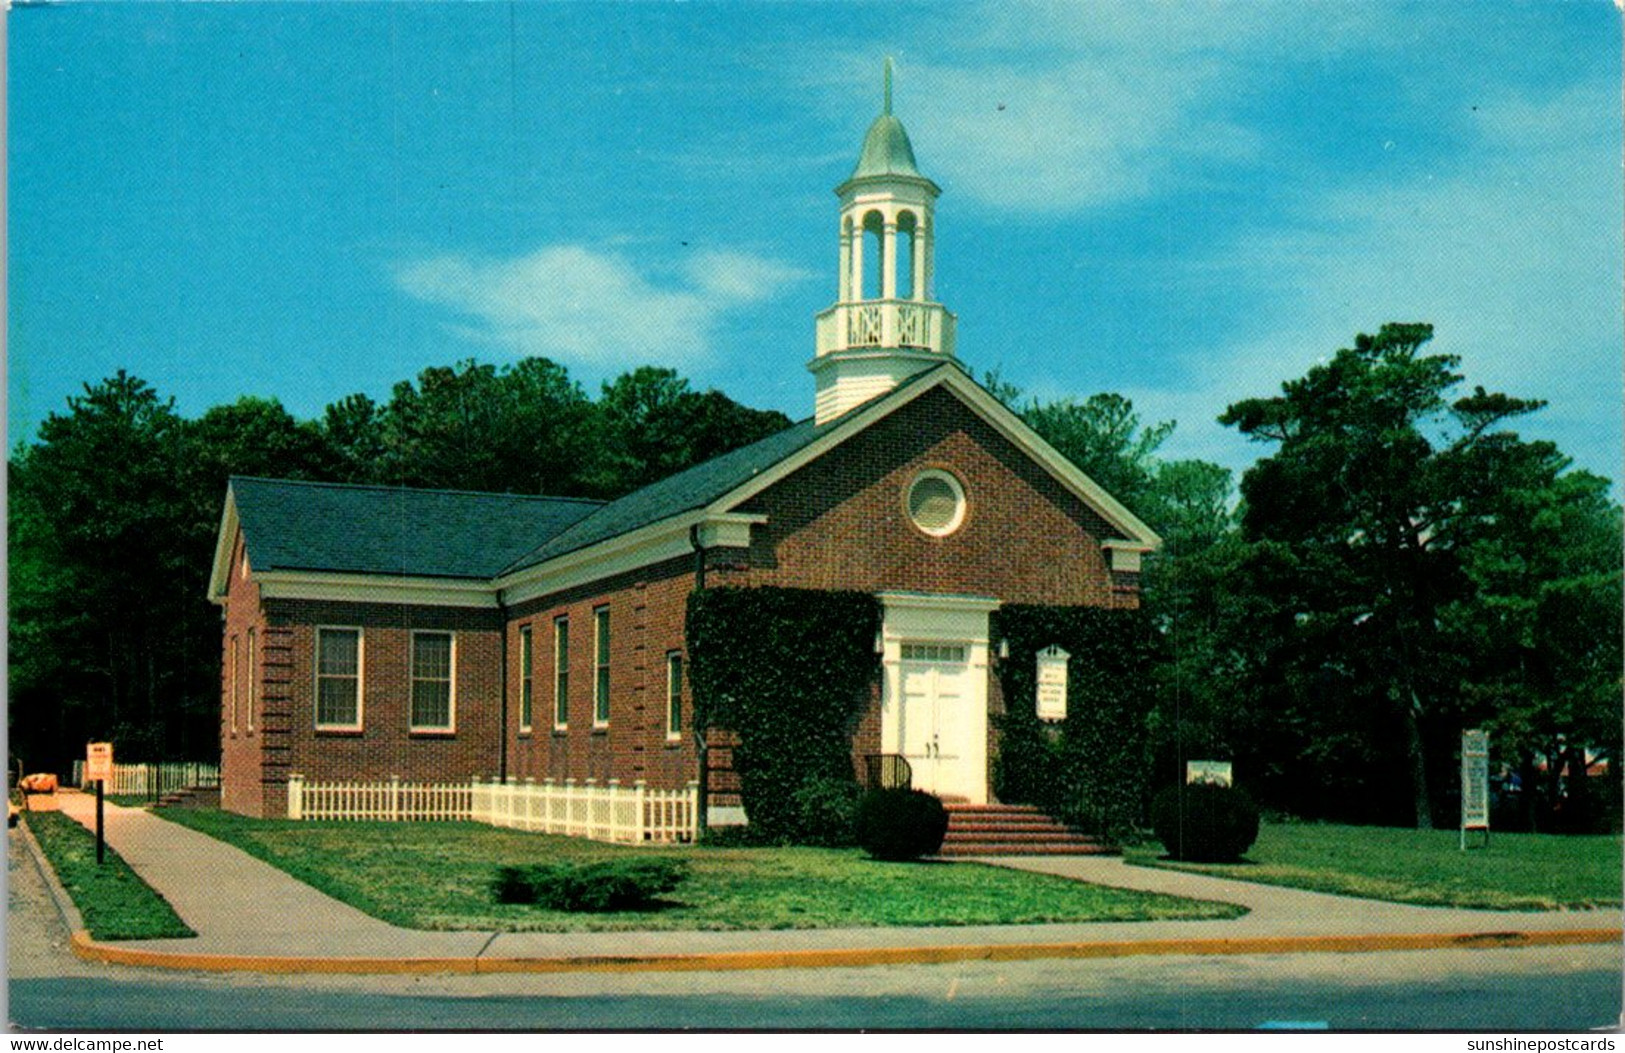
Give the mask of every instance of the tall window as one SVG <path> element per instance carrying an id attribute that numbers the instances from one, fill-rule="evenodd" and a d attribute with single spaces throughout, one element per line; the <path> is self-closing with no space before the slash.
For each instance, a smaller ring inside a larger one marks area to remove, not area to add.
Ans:
<path id="1" fill-rule="evenodd" d="M 448 632 L 414 632 L 412 636 L 412 697 L 411 730 L 449 731 L 454 729 L 453 694 L 453 669 L 454 647 L 453 635 Z"/>
<path id="2" fill-rule="evenodd" d="M 556 729 L 565 729 L 568 725 L 569 667 L 570 663 L 569 646 L 569 620 L 567 616 L 559 616 L 554 622 L 555 707 L 554 724 Z"/>
<path id="3" fill-rule="evenodd" d="M 238 726 L 239 666 L 239 641 L 237 635 L 230 635 L 229 640 L 229 668 L 228 691 L 229 726 L 231 734 L 236 734 Z"/>
<path id="4" fill-rule="evenodd" d="M 317 633 L 317 680 L 316 723 L 318 727 L 360 729 L 362 721 L 361 706 L 362 634 L 360 629 L 318 628 Z"/>
<path id="5" fill-rule="evenodd" d="M 257 658 L 257 634 L 255 628 L 250 627 L 247 631 L 247 655 L 246 662 L 247 684 L 246 727 L 249 732 L 254 730 L 255 710 L 258 683 L 256 674 Z"/>
<path id="6" fill-rule="evenodd" d="M 610 670 L 609 666 L 610 638 L 609 607 L 599 607 L 594 610 L 595 644 L 594 726 L 607 726 L 610 718 Z"/>
<path id="7" fill-rule="evenodd" d="M 674 741 L 680 740 L 682 731 L 681 703 L 683 680 L 683 655 L 679 652 L 672 652 L 667 654 L 667 687 L 668 699 L 667 738 Z"/>
<path id="8" fill-rule="evenodd" d="M 531 731 L 533 719 L 532 650 L 532 626 L 526 625 L 519 629 L 520 667 L 520 731 L 525 732 Z"/>

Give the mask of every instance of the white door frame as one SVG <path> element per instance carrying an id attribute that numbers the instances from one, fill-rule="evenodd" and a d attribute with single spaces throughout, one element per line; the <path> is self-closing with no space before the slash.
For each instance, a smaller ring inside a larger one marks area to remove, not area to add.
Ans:
<path id="1" fill-rule="evenodd" d="M 878 594 L 883 605 L 882 650 L 883 680 L 881 711 L 881 751 L 902 755 L 902 646 L 905 642 L 964 645 L 969 669 L 960 727 L 962 740 L 945 747 L 944 752 L 958 757 L 935 790 L 979 804 L 987 802 L 988 767 L 987 750 L 989 650 L 989 613 L 1000 605 L 998 600 L 975 596 L 890 592 Z"/>

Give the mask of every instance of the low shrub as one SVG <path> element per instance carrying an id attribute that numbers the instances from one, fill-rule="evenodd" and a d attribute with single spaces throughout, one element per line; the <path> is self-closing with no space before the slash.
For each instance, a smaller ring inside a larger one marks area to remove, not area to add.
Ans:
<path id="1" fill-rule="evenodd" d="M 824 778 L 809 779 L 793 794 L 797 817 L 796 843 L 827 847 L 846 847 L 855 843 L 855 826 L 860 790 L 853 779 Z"/>
<path id="2" fill-rule="evenodd" d="M 1249 795 L 1239 788 L 1207 783 L 1168 786 L 1156 795 L 1152 807 L 1153 829 L 1171 858 L 1199 862 L 1235 862 L 1253 845 L 1259 831 L 1259 810 Z"/>
<path id="3" fill-rule="evenodd" d="M 684 861 L 669 859 L 628 859 L 585 864 L 536 864 L 501 866 L 492 882 L 492 892 L 498 903 L 533 904 L 546 909 L 571 912 L 601 912 L 649 909 L 660 895 L 674 890 L 687 875 L 687 865 Z"/>
<path id="4" fill-rule="evenodd" d="M 895 788 L 868 791 L 858 802 L 855 829 L 856 842 L 873 858 L 890 861 L 909 860 L 936 853 L 940 848 L 947 830 L 948 818 L 946 810 L 938 798 L 921 790 Z"/>

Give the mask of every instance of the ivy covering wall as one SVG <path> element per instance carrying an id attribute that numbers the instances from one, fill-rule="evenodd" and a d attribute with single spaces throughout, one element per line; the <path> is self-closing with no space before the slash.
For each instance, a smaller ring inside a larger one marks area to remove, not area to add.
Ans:
<path id="1" fill-rule="evenodd" d="M 777 840 L 799 840 L 797 790 L 816 779 L 856 782 L 850 751 L 856 723 L 870 697 L 880 669 L 873 645 L 881 623 L 880 603 L 872 594 L 765 587 L 742 588 L 724 587 L 693 592 L 688 599 L 686 627 L 690 683 L 696 717 L 702 726 L 730 728 L 740 737 L 732 758 L 746 812 L 757 836 Z"/>
<path id="2" fill-rule="evenodd" d="M 994 648 L 1006 645 L 1009 653 L 995 664 L 1007 711 L 992 718 L 1001 734 L 994 770 L 995 793 L 1006 803 L 1031 803 L 1079 828 L 1113 837 L 1123 835 L 1141 819 L 1147 778 L 1147 723 L 1155 702 L 1155 674 L 1163 643 L 1144 611 L 1081 607 L 1006 605 L 992 613 L 990 629 Z M 1054 644 L 1069 653 L 1066 719 L 1042 723 L 1036 716 L 1036 653 Z"/>

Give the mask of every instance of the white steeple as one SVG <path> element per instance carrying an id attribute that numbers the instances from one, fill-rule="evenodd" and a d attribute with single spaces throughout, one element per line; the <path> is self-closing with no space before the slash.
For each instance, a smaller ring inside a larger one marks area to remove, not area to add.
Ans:
<path id="1" fill-rule="evenodd" d="M 840 200 L 840 245 L 837 301 L 816 318 L 816 355 L 808 367 L 816 377 L 815 421 L 820 424 L 894 388 L 908 377 L 954 357 L 954 316 L 931 299 L 934 205 L 941 188 L 919 172 L 906 131 L 891 111 L 891 59 L 886 60 L 882 114 L 869 127 L 855 171 L 835 191 Z"/>

